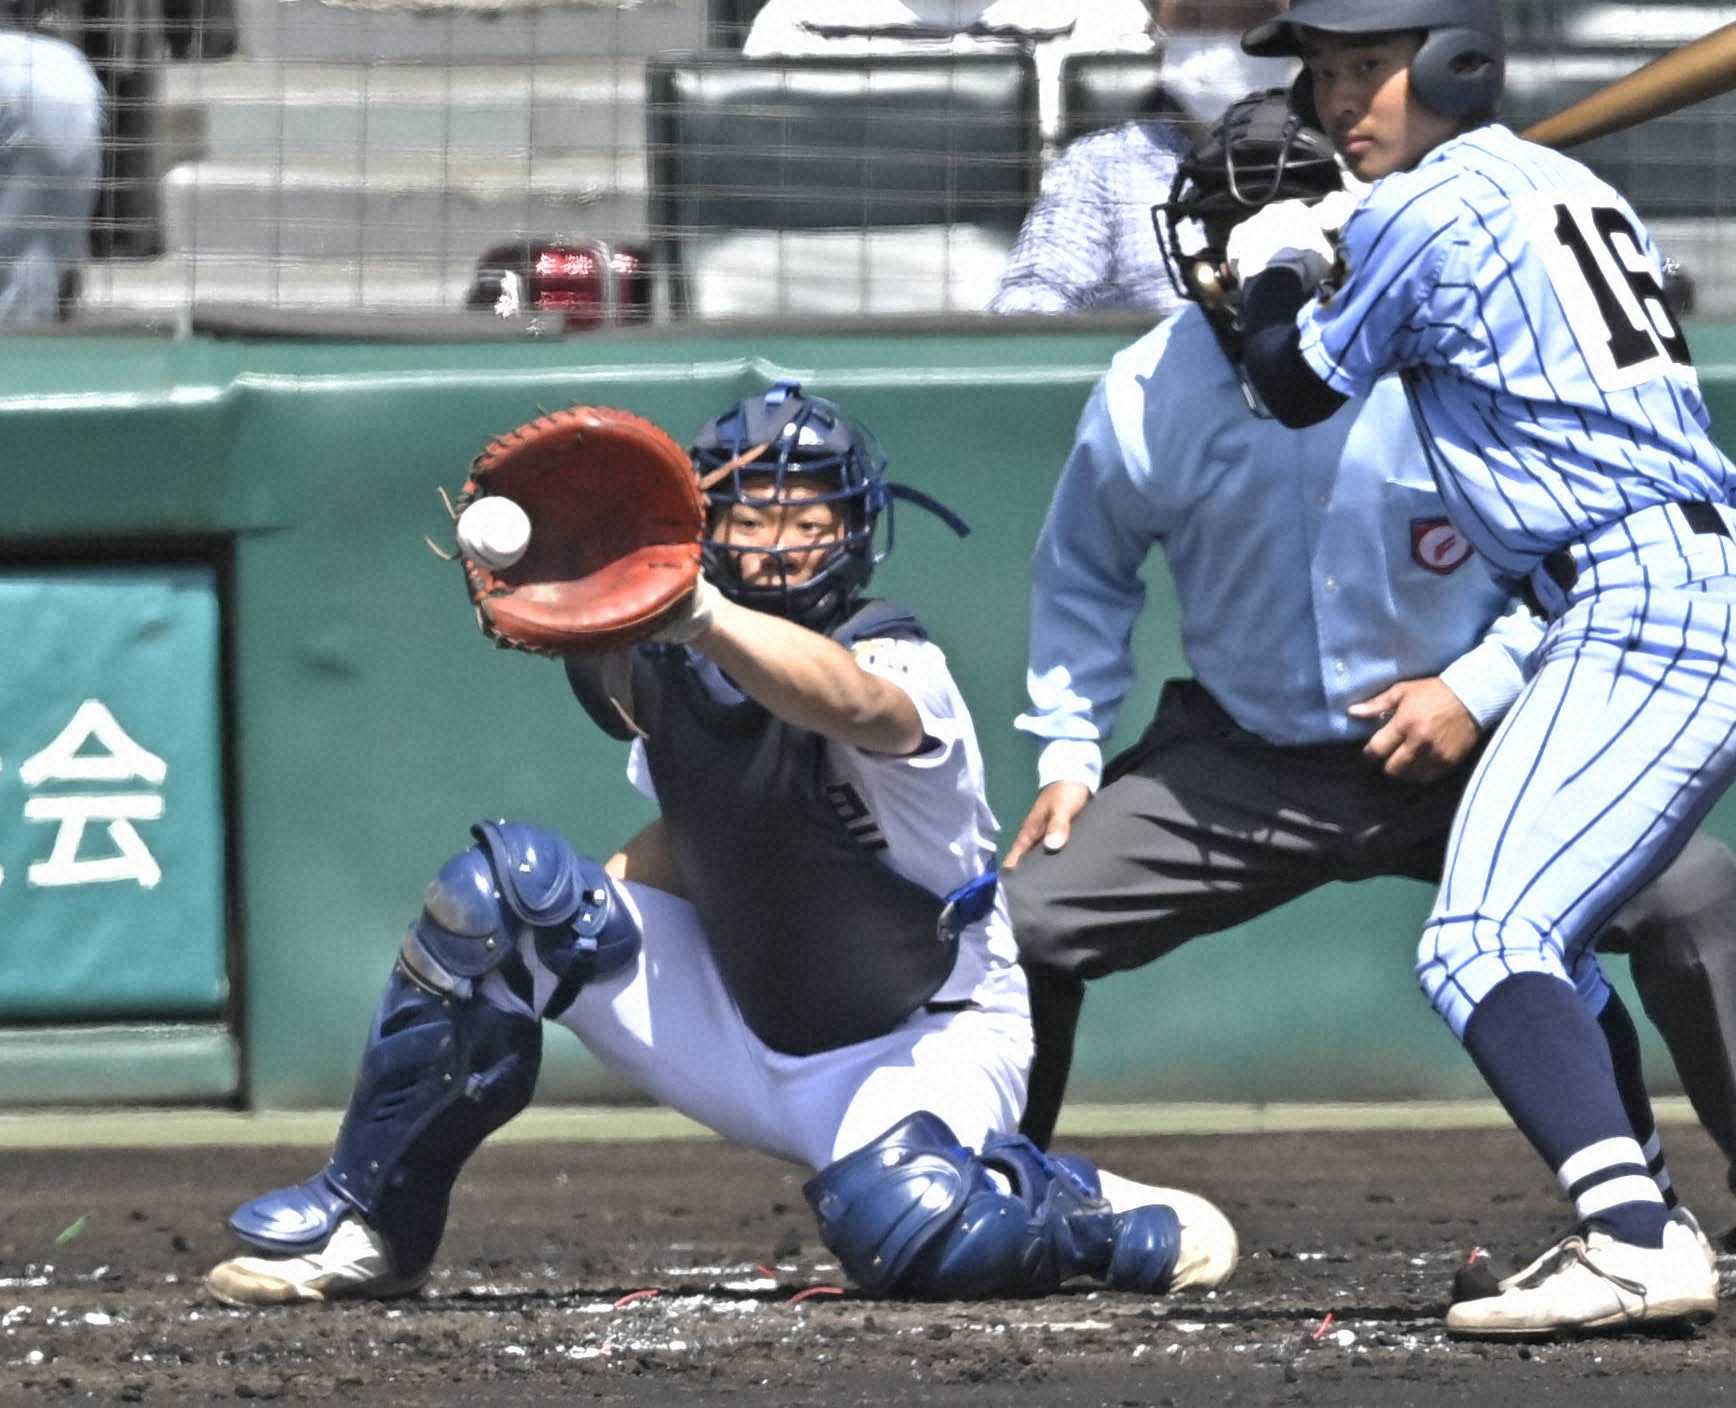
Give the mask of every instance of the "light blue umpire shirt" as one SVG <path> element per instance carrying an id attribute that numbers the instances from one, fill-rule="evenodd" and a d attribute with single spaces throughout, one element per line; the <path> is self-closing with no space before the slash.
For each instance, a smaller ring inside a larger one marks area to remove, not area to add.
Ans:
<path id="1" fill-rule="evenodd" d="M 1493 726 L 1518 694 L 1542 626 L 1492 575 L 1445 516 L 1399 382 L 1388 378 L 1317 425 L 1297 432 L 1253 411 L 1202 310 L 1192 304 L 1116 356 L 1084 410 L 1033 557 L 1028 709 L 1014 723 L 1042 740 L 1039 785 L 1070 778 L 1097 787 L 1105 741 L 1136 675 L 1130 637 L 1146 596 L 1141 572 L 1154 546 L 1161 545 L 1180 601 L 1182 646 L 1193 674 L 1239 725 L 1277 746 L 1307 745 L 1366 737 L 1375 726 L 1346 712 L 1399 680 L 1440 675 L 1483 727 Z"/>

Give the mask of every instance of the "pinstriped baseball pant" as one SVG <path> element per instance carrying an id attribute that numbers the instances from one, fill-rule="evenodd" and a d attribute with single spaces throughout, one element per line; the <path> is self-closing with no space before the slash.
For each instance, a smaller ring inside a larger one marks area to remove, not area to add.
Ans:
<path id="1" fill-rule="evenodd" d="M 1482 998 L 1505 977 L 1530 970 L 1567 978 L 1597 1011 L 1606 985 L 1591 948 L 1600 930 L 1621 905 L 1670 864 L 1736 773 L 1736 577 L 1714 575 L 1729 541 L 1714 537 L 1682 586 L 1626 586 L 1591 592 L 1568 604 L 1544 641 L 1536 674 L 1498 730 L 1473 774 L 1453 826 L 1442 886 L 1419 948 L 1419 981 L 1457 1036 Z"/>

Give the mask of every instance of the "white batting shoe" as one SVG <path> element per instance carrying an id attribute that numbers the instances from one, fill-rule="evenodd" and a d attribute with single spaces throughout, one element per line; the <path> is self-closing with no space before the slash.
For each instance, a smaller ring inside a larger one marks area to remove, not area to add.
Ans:
<path id="1" fill-rule="evenodd" d="M 1239 1247 L 1236 1231 L 1226 1215 L 1206 1198 L 1183 1190 L 1142 1184 L 1099 1168 L 1101 1191 L 1115 1213 L 1156 1203 L 1167 1205 L 1174 1211 L 1181 1226 L 1181 1244 L 1168 1290 L 1211 1289 L 1228 1281 L 1238 1263 Z"/>
<path id="2" fill-rule="evenodd" d="M 1708 1265 L 1716 1275 L 1717 1265 L 1717 1253 L 1711 1241 L 1692 1212 L 1684 1205 L 1678 1205 L 1672 1212 L 1671 1219 L 1687 1227 L 1696 1241 Z"/>
<path id="3" fill-rule="evenodd" d="M 403 1278 L 393 1275 L 383 1244 L 358 1216 L 345 1216 L 321 1250 L 294 1256 L 251 1254 L 225 1260 L 208 1272 L 205 1287 L 217 1300 L 235 1306 L 267 1305 L 329 1300 L 340 1297 L 388 1298 L 413 1293 L 427 1278 Z"/>
<path id="4" fill-rule="evenodd" d="M 1666 1225 L 1662 1247 L 1653 1249 L 1619 1241 L 1600 1231 L 1570 1235 L 1512 1278 L 1504 1278 L 1500 1294 L 1456 1303 L 1447 1311 L 1446 1326 L 1450 1334 L 1471 1338 L 1532 1337 L 1673 1322 L 1691 1322 L 1709 1318 L 1717 1304 L 1718 1277 L 1690 1223 L 1674 1219 Z"/>
<path id="5" fill-rule="evenodd" d="M 1687 1229 L 1699 1247 L 1708 1265 L 1716 1272 L 1716 1254 L 1714 1248 L 1691 1211 L 1684 1205 L 1679 1205 L 1671 1212 L 1671 1221 L 1678 1223 Z M 1551 1247 L 1519 1270 L 1499 1279 L 1498 1290 L 1506 1291 L 1520 1285 L 1535 1274 L 1544 1263 L 1552 1259 L 1556 1254 L 1558 1247 Z M 1468 1299 L 1471 1297 L 1458 1297 L 1455 1299 Z"/>

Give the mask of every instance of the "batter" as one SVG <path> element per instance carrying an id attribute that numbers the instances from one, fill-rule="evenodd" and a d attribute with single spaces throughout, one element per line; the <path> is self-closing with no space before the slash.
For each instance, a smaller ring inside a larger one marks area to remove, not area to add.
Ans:
<path id="1" fill-rule="evenodd" d="M 1316 113 L 1350 170 L 1373 187 L 1332 244 L 1305 207 L 1272 205 L 1238 229 L 1228 248 L 1248 312 L 1247 370 L 1262 399 L 1288 425 L 1313 424 L 1390 372 L 1400 373 L 1449 517 L 1496 569 L 1524 586 L 1547 626 L 1536 669 L 1470 778 L 1418 959 L 1423 987 L 1575 1204 L 1578 1226 L 1499 1292 L 1453 1305 L 1447 1328 L 1463 1335 L 1523 1335 L 1696 1318 L 1715 1308 L 1717 1277 L 1691 1223 L 1670 1214 L 1625 1110 L 1593 1010 L 1605 991 L 1590 949 L 1602 924 L 1676 856 L 1736 771 L 1736 670 L 1729 659 L 1736 588 L 1729 489 L 1736 471 L 1714 444 L 1686 343 L 1664 302 L 1659 254 L 1627 201 L 1578 162 L 1523 140 L 1492 120 L 1503 82 L 1501 19 L 1495 0 L 1303 0 L 1243 37 L 1249 53 L 1303 57 Z"/>

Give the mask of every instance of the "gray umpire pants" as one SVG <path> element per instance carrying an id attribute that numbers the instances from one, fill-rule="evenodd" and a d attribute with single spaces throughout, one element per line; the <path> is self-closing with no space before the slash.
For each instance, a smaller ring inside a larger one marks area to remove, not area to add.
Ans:
<path id="1" fill-rule="evenodd" d="M 1197 681 L 1168 682 L 1154 720 L 1136 745 L 1109 763 L 1098 794 L 1075 820 L 1068 844 L 1057 853 L 1034 849 L 1003 877 L 1023 962 L 1031 979 L 1035 1049 L 1023 1131 L 1046 1148 L 1064 1095 L 1086 981 L 1146 964 L 1195 937 L 1241 924 L 1325 883 L 1389 875 L 1439 882 L 1448 832 L 1471 763 L 1439 781 L 1418 785 L 1389 778 L 1364 756 L 1360 742 L 1291 747 L 1273 745 L 1238 727 Z M 1736 1155 L 1736 859 L 1722 843 L 1698 833 L 1668 870 L 1618 914 L 1597 944 L 1601 952 L 1626 952 L 1644 1009 L 1666 1042 L 1695 1112 L 1734 1168 Z"/>

